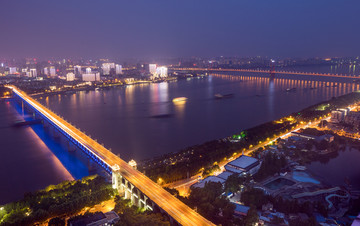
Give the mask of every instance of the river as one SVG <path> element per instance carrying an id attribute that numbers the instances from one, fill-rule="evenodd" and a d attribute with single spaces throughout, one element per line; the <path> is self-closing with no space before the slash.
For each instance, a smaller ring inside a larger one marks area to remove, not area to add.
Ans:
<path id="1" fill-rule="evenodd" d="M 138 161 L 176 151 L 188 146 L 231 135 L 242 130 L 286 115 L 322 101 L 359 89 L 358 85 L 343 82 L 351 80 L 337 79 L 331 79 L 332 83 L 316 82 L 312 76 L 278 76 L 275 80 L 271 80 L 263 75 L 240 73 L 234 75 L 230 73 L 216 74 L 199 79 L 183 80 L 176 82 L 135 85 L 120 87 L 99 91 L 83 91 L 72 94 L 55 95 L 46 97 L 36 97 L 39 101 L 99 141 L 126 160 L 134 159 Z M 73 158 L 63 150 L 61 145 L 44 132 L 41 125 L 22 128 L 14 128 L 9 126 L 14 118 L 21 116 L 21 108 L 12 102 L 2 101 L 0 105 L 0 137 L 1 153 L 0 178 L 2 182 L 0 186 L 0 203 L 21 198 L 24 192 L 35 190 L 66 179 L 77 178 L 87 175 L 86 165 Z M 226 94 L 233 93 L 234 97 L 226 99 L 214 99 L 216 93 Z M 187 102 L 173 103 L 172 99 L 177 97 L 188 97 Z M 152 117 L 168 113 L 168 117 Z M 289 88 L 297 88 L 292 92 L 285 92 Z"/>

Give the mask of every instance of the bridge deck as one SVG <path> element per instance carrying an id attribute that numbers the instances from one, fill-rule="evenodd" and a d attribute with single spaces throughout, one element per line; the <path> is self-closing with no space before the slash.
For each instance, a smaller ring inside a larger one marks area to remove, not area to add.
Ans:
<path id="1" fill-rule="evenodd" d="M 120 168 L 120 173 L 131 183 L 148 197 L 180 224 L 185 225 L 215 225 L 197 213 L 189 207 L 173 196 L 157 184 L 140 172 L 134 169 L 123 160 L 79 130 L 63 119 L 30 97 L 24 92 L 13 86 L 9 86 L 16 94 L 29 104 L 54 123 L 76 140 L 87 147 L 104 162 L 111 167 L 117 164 Z"/>
<path id="2" fill-rule="evenodd" d="M 222 72 L 241 72 L 260 73 L 268 73 L 272 72 L 271 70 L 263 70 L 243 69 L 231 69 L 211 68 L 171 68 L 171 70 L 178 71 L 204 71 L 215 72 L 213 71 Z M 355 76 L 338 74 L 322 73 L 310 72 L 306 72 L 286 71 L 273 71 L 276 74 L 283 74 L 300 75 L 319 76 L 329 77 L 342 78 L 350 78 L 355 79 L 360 77 Z"/>

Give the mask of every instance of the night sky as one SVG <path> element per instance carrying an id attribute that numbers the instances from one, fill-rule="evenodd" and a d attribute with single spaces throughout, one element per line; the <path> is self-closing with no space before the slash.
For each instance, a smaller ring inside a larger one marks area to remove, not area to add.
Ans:
<path id="1" fill-rule="evenodd" d="M 118 58 L 133 57 L 145 58 L 150 57 L 227 56 L 258 56 L 298 57 L 357 56 L 360 52 L 360 1 L 326 0 L 304 0 L 298 1 L 284 0 L 137 0 L 24 0 L 0 0 L 0 57 L 83 57 L 87 58 L 108 57 Z"/>

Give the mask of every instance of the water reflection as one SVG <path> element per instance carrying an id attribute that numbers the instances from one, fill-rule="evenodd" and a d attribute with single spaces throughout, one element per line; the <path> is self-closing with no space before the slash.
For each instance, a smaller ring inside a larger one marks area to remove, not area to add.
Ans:
<path id="1" fill-rule="evenodd" d="M 152 104 L 150 110 L 151 115 L 154 116 L 160 115 L 171 114 L 169 101 L 170 103 L 169 96 L 168 83 L 164 83 L 152 84 L 150 86 L 150 90 L 149 88 L 150 96 L 150 101 Z"/>
<path id="2" fill-rule="evenodd" d="M 273 118 L 274 116 L 274 102 L 275 86 L 274 81 L 273 79 L 269 79 L 269 93 L 268 91 L 269 99 L 268 104 L 270 117 Z"/>
<path id="3" fill-rule="evenodd" d="M 95 91 L 81 94 L 86 96 L 83 104 L 74 106 L 68 98 L 63 98 L 60 104 L 51 104 L 57 102 L 57 97 L 50 96 L 49 101 L 52 108 L 67 119 L 88 132 L 118 153 L 126 160 L 135 159 L 136 161 L 164 154 L 192 145 L 227 136 L 244 129 L 275 119 L 336 96 L 344 94 L 359 88 L 358 84 L 347 82 L 341 79 L 312 79 L 308 76 L 280 76 L 271 81 L 267 75 L 259 74 L 248 76 L 244 72 L 238 75 L 224 73 L 198 79 L 182 80 L 172 83 L 161 83 L 145 85 L 135 85 L 115 88 L 110 91 L 99 91 L 100 95 L 94 95 Z M 214 95 L 218 93 L 225 94 L 230 93 L 234 94 L 232 98 L 215 99 Z M 187 102 L 172 103 L 172 98 L 187 97 Z M 106 106 L 102 102 L 102 92 L 106 92 Z M 294 91 L 285 91 L 296 87 Z M 155 118 L 149 116 L 160 116 Z"/>
<path id="4" fill-rule="evenodd" d="M 125 87 L 125 99 L 126 103 L 130 103 L 130 104 L 134 103 L 134 96 L 135 86 L 133 85 L 129 85 Z"/>
<path id="5" fill-rule="evenodd" d="M 181 118 L 185 117 L 184 116 L 185 109 L 186 105 L 186 100 L 184 101 L 175 102 L 172 104 L 174 104 L 176 115 L 180 117 Z"/>
<path id="6" fill-rule="evenodd" d="M 276 78 L 272 81 L 270 81 L 270 78 L 263 75 L 246 76 L 240 75 L 218 74 L 213 74 L 212 76 L 224 79 L 231 81 L 240 81 L 248 83 L 251 82 L 251 83 L 256 82 L 256 89 L 260 89 L 261 86 L 258 84 L 262 84 L 270 89 L 269 92 L 276 90 L 284 90 L 294 88 L 296 88 L 296 93 L 303 92 L 315 91 L 316 89 L 320 89 L 322 93 L 326 95 L 327 98 L 331 98 L 332 96 L 336 96 L 341 94 L 355 91 L 360 89 L 360 85 L 358 84 L 348 82 L 351 80 L 344 80 L 344 82 L 338 81 L 315 81 L 313 77 L 313 79 L 301 78 L 303 79 L 296 79 Z"/>

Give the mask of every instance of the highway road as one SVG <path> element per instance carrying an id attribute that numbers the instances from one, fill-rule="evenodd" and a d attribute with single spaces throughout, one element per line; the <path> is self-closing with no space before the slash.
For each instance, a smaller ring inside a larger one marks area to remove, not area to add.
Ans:
<path id="1" fill-rule="evenodd" d="M 64 131 L 86 147 L 95 155 L 109 166 L 112 167 L 116 165 L 120 166 L 120 173 L 132 184 L 142 192 L 162 209 L 178 222 L 183 225 L 215 225 L 203 217 L 169 193 L 157 184 L 140 172 L 134 169 L 119 157 L 107 149 L 63 119 L 42 105 L 22 91 L 13 86 L 7 86 L 10 88 L 19 96 L 29 104 L 43 114 L 43 116 L 49 119 Z"/>

